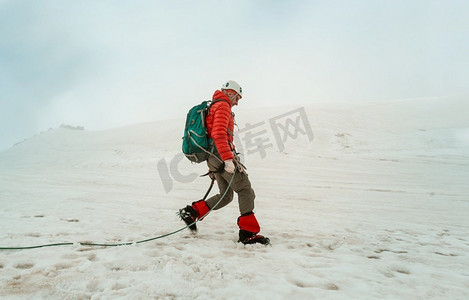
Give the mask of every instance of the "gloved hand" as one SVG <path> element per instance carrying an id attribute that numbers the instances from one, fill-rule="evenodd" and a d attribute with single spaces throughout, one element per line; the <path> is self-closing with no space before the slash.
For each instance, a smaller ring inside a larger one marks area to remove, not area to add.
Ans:
<path id="1" fill-rule="evenodd" d="M 233 161 L 234 160 L 230 159 L 225 161 L 224 162 L 225 165 L 224 170 L 227 172 L 231 174 L 233 174 L 235 170 L 235 166 Z"/>

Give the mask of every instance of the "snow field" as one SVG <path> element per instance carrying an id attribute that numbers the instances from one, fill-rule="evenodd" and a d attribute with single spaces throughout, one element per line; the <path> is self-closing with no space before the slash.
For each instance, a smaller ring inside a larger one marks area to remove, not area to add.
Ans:
<path id="1" fill-rule="evenodd" d="M 257 153 L 243 155 L 256 195 L 256 215 L 262 227 L 261 233 L 271 238 L 272 246 L 252 245 L 244 246 L 238 243 L 236 220 L 239 215 L 236 200 L 225 208 L 213 212 L 198 224 L 199 233 L 194 235 L 187 231 L 143 244 L 108 248 L 80 246 L 78 242 L 116 243 L 143 240 L 182 228 L 182 223 L 175 214 L 178 209 L 202 197 L 208 187 L 209 179 L 199 178 L 192 182 L 180 182 L 172 178 L 172 190 L 166 193 L 157 164 L 163 158 L 168 164 L 179 152 L 183 120 L 138 124 L 106 131 L 93 132 L 58 129 L 43 133 L 0 153 L 1 246 L 25 246 L 61 242 L 75 242 L 73 246 L 16 251 L 0 251 L 0 297 L 10 299 L 236 299 L 244 298 L 265 299 L 466 299 L 469 288 L 468 191 L 469 163 L 467 103 L 458 99 L 441 99 L 405 100 L 385 103 L 304 105 L 314 134 L 312 143 L 303 135 L 286 140 L 284 152 L 268 148 L 264 159 Z M 262 122 L 297 107 L 274 107 L 252 112 L 239 107 L 237 112 L 238 124 Z M 207 167 L 182 161 L 177 165 L 181 174 L 204 173 Z"/>

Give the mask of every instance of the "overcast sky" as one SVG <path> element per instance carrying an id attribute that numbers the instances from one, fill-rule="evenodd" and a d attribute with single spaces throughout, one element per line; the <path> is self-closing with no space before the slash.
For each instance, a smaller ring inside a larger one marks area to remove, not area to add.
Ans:
<path id="1" fill-rule="evenodd" d="M 183 118 L 192 104 L 210 99 L 213 91 L 229 78 L 238 81 L 243 88 L 244 96 L 241 105 L 248 107 L 310 102 L 390 100 L 395 99 L 469 94 L 469 1 L 432 0 L 304 1 L 249 0 L 243 1 L 148 1 L 0 0 L 0 151 L 39 132 L 65 124 L 84 126 L 86 130 L 99 130 L 135 123 L 171 118 Z"/>

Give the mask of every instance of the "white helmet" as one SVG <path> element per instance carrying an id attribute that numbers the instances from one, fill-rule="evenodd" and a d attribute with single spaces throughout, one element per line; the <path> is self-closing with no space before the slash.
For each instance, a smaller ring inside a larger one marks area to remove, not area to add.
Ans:
<path id="1" fill-rule="evenodd" d="M 228 81 L 222 85 L 221 90 L 226 90 L 230 89 L 236 91 L 241 97 L 242 95 L 242 89 L 240 85 L 237 82 L 230 80 Z"/>

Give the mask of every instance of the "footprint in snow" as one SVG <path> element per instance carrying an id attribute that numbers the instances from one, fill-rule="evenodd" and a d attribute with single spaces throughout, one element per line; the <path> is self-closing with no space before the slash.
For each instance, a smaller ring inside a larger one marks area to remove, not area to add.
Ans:
<path id="1" fill-rule="evenodd" d="M 17 269 L 30 269 L 35 266 L 34 265 L 33 263 L 18 263 L 20 264 L 16 264 L 15 267 Z"/>

